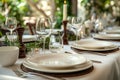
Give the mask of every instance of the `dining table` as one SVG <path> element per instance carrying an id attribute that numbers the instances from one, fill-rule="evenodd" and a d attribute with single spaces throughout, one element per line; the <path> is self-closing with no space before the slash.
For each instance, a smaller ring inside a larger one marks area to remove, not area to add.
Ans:
<path id="1" fill-rule="evenodd" d="M 74 49 L 71 47 L 72 41 L 70 43 L 70 40 L 68 45 L 64 45 L 64 47 L 63 48 L 66 53 L 63 54 L 67 54 L 67 52 L 71 54 L 80 54 L 86 58 L 92 61 L 92 67 L 88 68 L 89 69 L 79 71 L 64 73 L 49 73 L 39 72 L 40 74 L 47 75 L 49 77 L 55 77 L 56 80 L 58 79 L 63 80 L 120 80 L 120 53 L 119 46 L 117 50 L 107 52 L 106 54 L 105 52 L 103 56 L 102 53 L 103 52 L 97 52 L 99 53 L 98 55 L 96 51 L 96 53 L 91 51 L 90 52 L 88 51 L 83 51 L 83 52 L 76 49 Z M 16 75 L 17 68 L 20 67 L 22 71 L 29 72 L 29 69 L 28 69 L 22 65 L 22 64 L 26 58 L 21 58 L 19 59 L 18 59 L 14 65 L 6 67 L 2 67 L 1 65 L 0 70 L 0 80 L 2 80 L 1 77 L 1 75 L 6 75 L 14 77 L 18 77 L 20 76 Z M 32 77 L 34 78 L 28 77 L 22 79 L 29 80 L 53 80 L 48 78 L 48 79 L 39 75 L 39 79 L 38 77 Z M 120 42 L 118 41 L 110 41 L 108 42 L 112 42 L 117 45 L 120 46 Z M 88 39 L 92 39 L 94 38 L 90 38 Z M 13 80 L 15 79 L 11 79 L 9 80 Z"/>

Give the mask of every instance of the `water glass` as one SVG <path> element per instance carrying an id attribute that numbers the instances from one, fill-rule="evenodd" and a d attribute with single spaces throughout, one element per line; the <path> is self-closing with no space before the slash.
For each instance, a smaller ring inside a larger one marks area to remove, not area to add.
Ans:
<path id="1" fill-rule="evenodd" d="M 50 21 L 52 25 L 51 28 L 54 29 L 57 22 L 57 18 L 54 16 L 50 16 Z"/>
<path id="2" fill-rule="evenodd" d="M 62 39 L 54 35 L 51 35 L 49 44 L 49 48 L 50 52 L 54 53 L 58 53 L 62 52 L 63 48 L 63 44 L 61 44 L 61 41 Z"/>

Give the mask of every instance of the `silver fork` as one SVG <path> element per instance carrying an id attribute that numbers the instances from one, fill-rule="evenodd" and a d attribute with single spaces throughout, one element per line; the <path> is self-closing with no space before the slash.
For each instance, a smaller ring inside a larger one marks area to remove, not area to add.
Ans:
<path id="1" fill-rule="evenodd" d="M 21 70 L 21 69 L 17 67 L 17 68 L 13 70 L 17 76 L 21 77 L 22 78 L 26 78 L 32 76 L 41 77 L 51 80 L 65 80 L 67 79 L 55 77 L 43 74 L 39 73 L 31 72 L 25 72 Z"/>
<path id="2" fill-rule="evenodd" d="M 103 56 L 107 56 L 109 54 L 104 54 L 99 52 L 87 51 L 82 51 L 77 53 L 88 53 L 98 55 Z"/>

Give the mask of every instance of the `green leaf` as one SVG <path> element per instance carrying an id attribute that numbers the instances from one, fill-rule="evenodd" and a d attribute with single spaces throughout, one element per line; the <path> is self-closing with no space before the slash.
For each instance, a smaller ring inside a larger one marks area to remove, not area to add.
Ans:
<path id="1" fill-rule="evenodd" d="M 0 22 L 4 22 L 5 20 L 5 15 L 4 17 L 1 13 L 0 16 Z"/>
<path id="2" fill-rule="evenodd" d="M 0 30 L 0 39 L 2 36 L 2 32 Z"/>

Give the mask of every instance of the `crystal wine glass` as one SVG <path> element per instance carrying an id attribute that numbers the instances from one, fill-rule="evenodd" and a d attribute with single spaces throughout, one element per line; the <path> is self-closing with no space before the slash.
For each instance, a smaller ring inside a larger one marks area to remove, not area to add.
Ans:
<path id="1" fill-rule="evenodd" d="M 77 41 L 79 37 L 79 33 L 81 29 L 81 20 L 82 22 L 81 17 L 73 17 L 72 16 L 71 21 L 72 26 L 71 26 L 76 32 L 76 41 Z"/>
<path id="2" fill-rule="evenodd" d="M 57 22 L 57 18 L 54 16 L 50 16 L 50 20 L 52 24 L 52 29 L 54 29 Z"/>
<path id="3" fill-rule="evenodd" d="M 17 21 L 15 17 L 6 17 L 5 25 L 5 29 L 9 30 L 11 35 L 12 35 L 13 31 L 16 29 L 17 25 Z"/>
<path id="4" fill-rule="evenodd" d="M 63 49 L 62 39 L 60 35 L 61 34 L 57 35 L 52 35 L 50 36 L 49 49 L 52 53 L 60 53 Z"/>
<path id="5" fill-rule="evenodd" d="M 41 17 L 43 18 L 39 18 L 37 19 L 36 28 L 36 32 L 43 40 L 43 51 L 45 54 L 45 46 L 46 38 L 50 36 L 51 34 L 51 30 L 52 30 L 51 26 L 51 22 L 49 18 L 45 18 Z"/>

